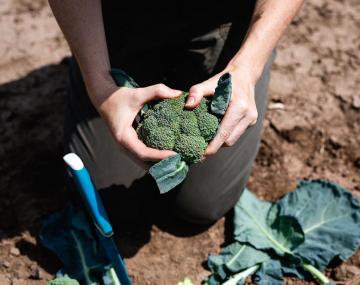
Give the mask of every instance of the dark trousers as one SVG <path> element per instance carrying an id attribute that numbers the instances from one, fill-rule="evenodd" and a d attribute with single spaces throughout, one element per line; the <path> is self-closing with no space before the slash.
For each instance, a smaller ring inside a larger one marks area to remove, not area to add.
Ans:
<path id="1" fill-rule="evenodd" d="M 136 164 L 114 140 L 108 128 L 89 101 L 77 64 L 73 60 L 70 70 L 71 85 L 68 100 L 65 128 L 65 144 L 66 150 L 78 154 L 83 160 L 91 174 L 97 189 L 110 189 L 117 192 L 117 201 L 111 201 L 119 210 L 120 215 L 125 219 L 134 217 L 141 209 L 145 203 L 149 203 L 149 197 L 156 197 L 158 192 L 155 184 L 146 172 Z M 200 163 L 191 166 L 188 176 L 183 184 L 161 197 L 178 216 L 195 223 L 205 223 L 212 222 L 218 219 L 231 209 L 238 200 L 245 187 L 250 174 L 252 165 L 257 153 L 261 135 L 261 131 L 267 103 L 267 91 L 270 69 L 274 56 L 272 55 L 256 85 L 256 102 L 259 116 L 256 124 L 248 129 L 234 146 L 221 148 L 217 154 Z M 222 69 L 240 46 L 243 35 L 236 36 L 236 29 L 230 24 L 224 24 L 219 27 L 183 45 L 171 45 L 143 51 L 128 57 L 125 63 L 112 60 L 112 66 L 122 68 L 142 86 L 163 82 L 171 87 L 186 90 L 193 84 L 201 82 Z"/>

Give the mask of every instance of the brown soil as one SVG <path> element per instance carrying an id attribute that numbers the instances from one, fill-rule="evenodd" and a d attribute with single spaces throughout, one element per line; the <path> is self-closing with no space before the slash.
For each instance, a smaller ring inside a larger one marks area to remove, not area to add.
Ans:
<path id="1" fill-rule="evenodd" d="M 67 82 L 67 58 L 69 51 L 45 1 L 19 0 L 2 0 L 0 7 L 0 215 L 0 285 L 43 284 L 52 277 L 60 265 L 55 256 L 40 246 L 37 237 L 42 219 L 51 212 L 63 206 L 65 201 L 61 143 L 63 113 Z M 263 199 L 275 199 L 294 189 L 297 180 L 303 178 L 325 178 L 340 183 L 360 199 L 360 31 L 360 2 L 356 0 L 316 0 L 307 2 L 279 45 L 277 58 L 273 69 L 270 90 L 271 99 L 269 105 L 261 148 L 248 186 Z M 186 276 L 190 276 L 197 285 L 208 274 L 202 265 L 209 252 L 218 252 L 225 241 L 226 224 L 224 218 L 208 229 L 193 228 L 188 225 L 174 224 L 170 217 L 159 216 L 148 231 L 140 230 L 122 235 L 118 240 L 134 283 L 164 285 L 175 284 Z M 340 284 L 360 284 L 360 251 L 344 263 L 328 270 L 329 275 Z M 310 284 L 288 278 L 284 284 Z"/>

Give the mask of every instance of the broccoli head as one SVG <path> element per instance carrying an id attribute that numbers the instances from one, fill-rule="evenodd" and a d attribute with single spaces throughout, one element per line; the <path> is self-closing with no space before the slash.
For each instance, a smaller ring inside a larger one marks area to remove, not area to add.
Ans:
<path id="1" fill-rule="evenodd" d="M 184 109 L 186 98 L 189 94 L 183 91 L 183 94 L 177 98 L 171 99 L 165 99 L 150 103 L 142 115 L 137 130 L 138 136 L 147 146 L 158 149 L 165 150 L 173 150 L 181 155 L 181 158 L 188 163 L 195 163 L 201 160 L 209 141 L 213 139 L 217 131 L 219 124 L 219 118 L 210 113 L 210 101 L 204 97 L 200 104 L 193 110 Z"/>

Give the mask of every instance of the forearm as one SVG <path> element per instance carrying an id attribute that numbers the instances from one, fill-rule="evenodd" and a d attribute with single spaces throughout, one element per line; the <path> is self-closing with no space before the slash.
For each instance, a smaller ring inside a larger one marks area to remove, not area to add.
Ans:
<path id="1" fill-rule="evenodd" d="M 49 0 L 53 13 L 78 63 L 88 92 L 91 100 L 96 107 L 100 106 L 102 102 L 106 99 L 107 95 L 114 91 L 116 87 L 109 73 L 110 65 L 106 41 L 100 0 Z"/>
<path id="2" fill-rule="evenodd" d="M 299 10 L 304 0 L 287 0 L 283 1 L 275 0 L 258 0 L 255 9 L 252 21 L 246 38 L 241 48 L 229 63 L 228 66 L 229 69 L 246 68 L 251 73 L 251 77 L 256 81 L 260 76 L 269 56 L 288 26 Z"/>

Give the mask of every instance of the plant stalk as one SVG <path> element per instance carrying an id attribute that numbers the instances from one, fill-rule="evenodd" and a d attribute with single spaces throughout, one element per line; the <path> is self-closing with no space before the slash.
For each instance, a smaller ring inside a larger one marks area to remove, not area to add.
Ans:
<path id="1" fill-rule="evenodd" d="M 313 266 L 309 264 L 304 264 L 302 265 L 304 269 L 313 275 L 316 279 L 317 280 L 322 284 L 330 283 L 330 280 L 321 272 Z"/>
<path id="2" fill-rule="evenodd" d="M 259 266 L 258 264 L 248 268 L 247 269 L 236 274 L 231 277 L 230 278 L 230 279 L 223 283 L 221 284 L 224 285 L 236 285 L 241 279 L 245 279 L 249 276 L 256 272 L 259 269 L 260 265 Z"/>

